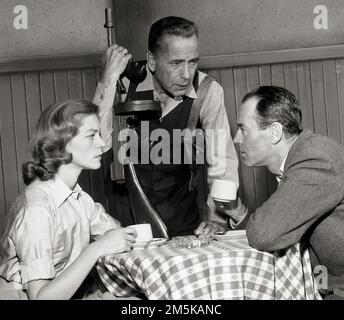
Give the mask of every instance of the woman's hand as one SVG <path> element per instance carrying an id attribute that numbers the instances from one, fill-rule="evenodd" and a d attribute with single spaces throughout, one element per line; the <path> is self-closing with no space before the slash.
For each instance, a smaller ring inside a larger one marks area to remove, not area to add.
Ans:
<path id="1" fill-rule="evenodd" d="M 116 44 L 114 44 L 107 49 L 103 57 L 103 63 L 104 65 L 102 75 L 100 81 L 105 87 L 109 87 L 112 83 L 117 81 L 125 69 L 128 62 L 132 56 L 128 54 L 128 50 Z"/>
<path id="2" fill-rule="evenodd" d="M 107 254 L 119 253 L 131 250 L 135 241 L 137 234 L 135 229 L 129 227 L 125 228 L 121 228 L 108 230 L 105 234 L 98 238 L 93 244 L 97 247 L 97 251 L 99 254 L 99 256 Z"/>

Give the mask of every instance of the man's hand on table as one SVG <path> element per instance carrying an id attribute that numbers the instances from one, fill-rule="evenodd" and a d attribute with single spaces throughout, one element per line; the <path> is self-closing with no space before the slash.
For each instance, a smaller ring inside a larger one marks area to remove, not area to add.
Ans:
<path id="1" fill-rule="evenodd" d="M 219 202 L 215 200 L 214 201 L 216 208 L 216 210 L 230 217 L 232 221 L 231 225 L 236 224 L 243 220 L 247 213 L 247 208 L 242 202 L 240 198 L 241 197 L 238 197 L 236 202 L 236 206 L 235 204 L 234 207 L 232 202 L 227 203 L 223 202 Z"/>
<path id="2" fill-rule="evenodd" d="M 210 236 L 217 233 L 222 232 L 226 232 L 227 230 L 226 224 L 215 221 L 202 221 L 195 231 L 194 232 L 195 235 L 202 236 Z"/>

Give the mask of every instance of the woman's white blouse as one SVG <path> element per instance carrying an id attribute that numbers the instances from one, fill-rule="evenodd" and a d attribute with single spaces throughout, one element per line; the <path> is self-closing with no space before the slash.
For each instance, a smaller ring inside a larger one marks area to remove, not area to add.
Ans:
<path id="1" fill-rule="evenodd" d="M 39 180 L 34 181 L 25 190 L 26 203 L 20 208 L 14 224 L 9 235 L 9 260 L 0 266 L 0 275 L 8 281 L 13 281 L 23 285 L 32 280 L 45 279 L 51 279 L 57 276 L 70 265 L 89 244 L 92 237 L 96 237 L 103 234 L 107 230 L 120 227 L 120 223 L 105 212 L 102 205 L 94 202 L 90 196 L 77 185 L 73 190 L 69 189 L 57 176 L 55 179 L 43 182 Z"/>

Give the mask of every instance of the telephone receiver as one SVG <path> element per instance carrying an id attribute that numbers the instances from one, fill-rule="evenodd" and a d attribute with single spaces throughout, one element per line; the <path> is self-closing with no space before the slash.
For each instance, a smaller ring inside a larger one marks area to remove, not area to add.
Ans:
<path id="1" fill-rule="evenodd" d="M 145 79 L 147 74 L 146 67 L 146 61 L 134 61 L 132 57 L 128 62 L 126 67 L 124 71 L 121 76 L 122 77 L 126 77 L 132 82 L 137 83 L 137 84 L 141 82 Z"/>
<path id="2" fill-rule="evenodd" d="M 122 81 L 123 76 L 124 77 L 128 78 L 131 82 L 138 84 L 143 81 L 146 77 L 147 73 L 146 68 L 146 61 L 139 61 L 135 62 L 132 57 L 128 62 L 126 67 L 117 83 L 117 87 L 120 93 L 122 94 L 126 93 L 126 90 L 124 85 Z"/>

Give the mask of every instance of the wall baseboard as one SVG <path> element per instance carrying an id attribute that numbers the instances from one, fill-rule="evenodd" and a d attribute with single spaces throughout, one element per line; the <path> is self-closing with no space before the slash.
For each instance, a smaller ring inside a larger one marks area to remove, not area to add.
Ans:
<path id="1" fill-rule="evenodd" d="M 58 70 L 92 68 L 101 66 L 101 61 L 102 53 L 90 53 L 92 54 L 72 55 L 44 56 L 25 57 L 15 58 L 0 58 L 0 74 L 3 73 L 28 72 L 37 71 Z"/>
<path id="2" fill-rule="evenodd" d="M 344 45 L 336 45 L 334 46 L 315 47 L 307 48 L 293 49 L 273 51 L 247 53 L 224 55 L 201 57 L 200 64 L 201 68 L 206 69 L 215 69 L 229 67 L 233 67 L 261 65 L 269 64 L 286 63 L 320 60 L 343 58 L 344 56 Z"/>
<path id="3" fill-rule="evenodd" d="M 269 64 L 308 61 L 329 59 L 344 58 L 344 45 L 328 46 L 271 51 L 234 54 L 227 55 L 207 56 L 201 57 L 199 65 L 200 69 L 214 69 L 232 67 L 248 66 Z M 78 69 L 100 67 L 101 61 L 102 53 L 92 53 L 88 54 L 55 56 L 18 57 L 20 58 L 0 58 L 0 73 L 28 72 L 33 71 L 39 71 L 69 69 Z"/>

